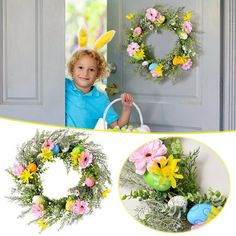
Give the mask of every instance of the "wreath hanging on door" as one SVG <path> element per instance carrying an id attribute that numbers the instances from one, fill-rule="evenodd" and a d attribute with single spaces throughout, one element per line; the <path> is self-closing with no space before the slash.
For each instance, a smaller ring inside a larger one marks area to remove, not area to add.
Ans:
<path id="1" fill-rule="evenodd" d="M 15 186 L 12 190 L 12 196 L 8 198 L 13 201 L 17 201 L 25 209 L 20 216 L 21 218 L 27 214 L 34 214 L 33 222 L 37 224 L 42 231 L 57 222 L 61 223 L 60 228 L 67 224 L 71 224 L 78 221 L 86 215 L 92 213 L 95 208 L 99 208 L 101 201 L 111 191 L 106 187 L 111 184 L 110 175 L 105 161 L 107 157 L 101 151 L 98 145 L 92 142 L 87 141 L 88 137 L 86 134 L 67 130 L 58 130 L 51 132 L 47 131 L 39 132 L 30 140 L 25 143 L 19 148 L 17 156 L 17 161 L 13 167 L 7 170 L 14 180 Z M 80 179 L 78 179 L 77 185 L 69 189 L 67 196 L 57 199 L 50 198 L 44 194 L 42 177 L 40 176 L 49 168 L 45 166 L 49 162 L 54 162 L 58 159 L 62 160 L 68 172 L 73 169 L 80 174 Z"/>
<path id="2" fill-rule="evenodd" d="M 164 78 L 170 78 L 174 79 L 180 76 L 179 73 L 188 71 L 193 65 L 195 61 L 197 40 L 190 20 L 193 14 L 189 11 L 184 12 L 184 8 L 180 8 L 176 9 L 168 8 L 167 9 L 162 6 L 153 6 L 155 7 L 143 10 L 136 14 L 131 13 L 126 16 L 130 23 L 127 33 L 127 49 L 130 59 L 130 63 L 137 65 L 136 69 L 143 75 L 145 70 L 146 78 L 158 81 L 162 80 Z M 175 45 L 171 52 L 167 53 L 164 58 L 155 57 L 153 51 L 153 47 L 146 44 L 147 37 L 154 33 L 161 33 L 162 30 L 167 30 L 174 33 L 177 37 L 177 40 Z"/>

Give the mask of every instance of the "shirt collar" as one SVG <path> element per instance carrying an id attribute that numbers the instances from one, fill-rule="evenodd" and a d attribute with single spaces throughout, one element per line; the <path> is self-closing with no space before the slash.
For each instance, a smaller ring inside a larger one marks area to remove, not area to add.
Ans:
<path id="1" fill-rule="evenodd" d="M 95 97 L 99 96 L 99 92 L 95 86 L 92 87 L 92 90 L 88 93 L 84 94 L 82 91 L 78 89 L 74 83 L 74 81 L 72 81 L 72 88 L 73 90 L 78 92 L 81 96 L 97 96 Z"/>

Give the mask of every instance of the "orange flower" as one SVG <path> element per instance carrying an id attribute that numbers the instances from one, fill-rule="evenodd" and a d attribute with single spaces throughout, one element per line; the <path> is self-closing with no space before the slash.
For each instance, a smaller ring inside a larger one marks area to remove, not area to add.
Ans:
<path id="1" fill-rule="evenodd" d="M 36 173 L 37 169 L 37 165 L 34 163 L 30 163 L 27 167 L 27 170 L 28 168 L 29 172 L 34 173 Z"/>

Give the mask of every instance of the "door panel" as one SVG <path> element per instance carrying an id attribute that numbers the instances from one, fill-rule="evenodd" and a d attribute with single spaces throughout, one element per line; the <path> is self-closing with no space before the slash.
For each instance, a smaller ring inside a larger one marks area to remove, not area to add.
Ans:
<path id="1" fill-rule="evenodd" d="M 197 27 L 198 35 L 198 39 L 202 52 L 198 54 L 198 63 L 196 67 L 185 73 L 183 78 L 174 83 L 169 80 L 160 83 L 142 79 L 140 74 L 134 71 L 134 66 L 128 63 L 129 58 L 125 48 L 123 47 L 125 40 L 125 23 L 127 23 L 125 17 L 129 12 L 134 12 L 154 6 L 157 2 L 152 0 L 144 1 L 139 1 L 135 0 L 125 1 L 126 0 L 118 1 L 112 0 L 108 2 L 108 29 L 117 29 L 117 35 L 108 47 L 108 61 L 117 64 L 118 71 L 110 76 L 109 81 L 114 82 L 121 88 L 122 92 L 129 92 L 133 94 L 135 98 L 135 102 L 140 106 L 144 119 L 144 123 L 149 125 L 152 131 L 199 131 L 220 130 L 220 46 L 221 42 L 220 33 L 221 5 L 219 0 L 210 0 L 206 1 L 200 0 L 184 0 L 180 1 L 166 0 L 158 1 L 158 4 L 175 7 L 180 7 L 185 6 L 185 9 L 193 12 L 193 21 Z M 173 47 L 175 36 L 165 32 L 161 35 L 151 35 L 148 40 L 147 44 L 151 44 L 155 49 L 155 54 L 159 56 L 164 55 Z M 138 117 L 134 115 L 133 122 L 138 122 Z"/>
<path id="2" fill-rule="evenodd" d="M 52 0 L 48 1 L 44 0 L 0 0 L 0 59 L 1 63 L 0 72 L 0 116 L 44 123 L 64 125 L 64 82 L 65 66 L 64 59 L 65 55 L 64 50 L 64 23 L 65 5 L 64 0 Z"/>

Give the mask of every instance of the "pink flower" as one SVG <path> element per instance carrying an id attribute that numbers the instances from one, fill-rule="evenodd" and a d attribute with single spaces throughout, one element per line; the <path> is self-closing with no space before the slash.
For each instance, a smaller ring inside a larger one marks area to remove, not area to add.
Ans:
<path id="1" fill-rule="evenodd" d="M 84 201 L 78 200 L 73 204 L 71 206 L 71 210 L 73 213 L 82 214 L 87 214 L 90 210 L 88 206 L 88 203 Z"/>
<path id="2" fill-rule="evenodd" d="M 90 187 L 94 186 L 95 182 L 94 180 L 90 178 L 86 178 L 85 181 L 86 186 Z"/>
<path id="3" fill-rule="evenodd" d="M 45 141 L 42 145 L 43 148 L 48 148 L 46 149 L 52 150 L 54 148 L 55 142 L 53 142 L 53 141 L 49 139 L 50 140 L 45 140 Z"/>
<path id="4" fill-rule="evenodd" d="M 200 223 L 199 223 L 191 226 L 191 230 L 197 229 L 201 227 L 206 223 L 204 222 Z"/>
<path id="5" fill-rule="evenodd" d="M 191 68 L 192 64 L 192 63 L 191 59 L 189 59 L 180 67 L 184 70 L 189 70 Z"/>
<path id="6" fill-rule="evenodd" d="M 34 204 L 32 207 L 32 211 L 37 218 L 43 217 L 42 216 L 46 213 L 42 210 L 44 210 L 44 208 L 42 204 Z"/>
<path id="7" fill-rule="evenodd" d="M 139 50 L 140 46 L 136 43 L 133 42 L 129 44 L 127 50 L 127 51 L 129 54 L 129 56 L 133 56 L 134 53 Z"/>
<path id="8" fill-rule="evenodd" d="M 142 32 L 142 31 L 141 27 L 137 27 L 134 29 L 134 33 L 137 35 L 135 36 L 139 36 Z"/>
<path id="9" fill-rule="evenodd" d="M 92 163 L 93 157 L 88 150 L 85 150 L 83 154 L 84 154 L 80 159 L 80 160 L 79 164 L 82 169 L 86 168 Z"/>
<path id="10" fill-rule="evenodd" d="M 153 70 L 149 72 L 153 75 L 151 76 L 155 78 L 156 76 L 157 78 L 157 72 L 156 74 L 155 70 Z"/>
<path id="11" fill-rule="evenodd" d="M 15 163 L 17 164 L 14 164 L 12 172 L 14 173 L 12 174 L 18 177 L 20 177 L 20 176 L 24 170 L 25 168 L 21 165 L 19 163 Z"/>
<path id="12" fill-rule="evenodd" d="M 152 8 L 150 8 L 146 10 L 146 18 L 151 21 L 153 22 L 160 19 L 161 16 L 160 11 L 159 13 L 156 9 Z"/>
<path id="13" fill-rule="evenodd" d="M 134 163 L 135 165 L 137 175 L 138 174 L 143 175 L 148 167 L 149 167 L 153 165 L 153 161 L 155 161 L 159 162 L 161 160 L 159 159 L 166 158 L 162 155 L 166 154 L 167 150 L 166 146 L 159 140 L 155 140 L 145 145 L 135 152 L 129 157 L 129 161 Z"/>
<path id="14" fill-rule="evenodd" d="M 188 21 L 184 21 L 183 24 L 184 31 L 188 34 L 191 33 L 192 29 L 192 26 L 190 22 Z"/>

